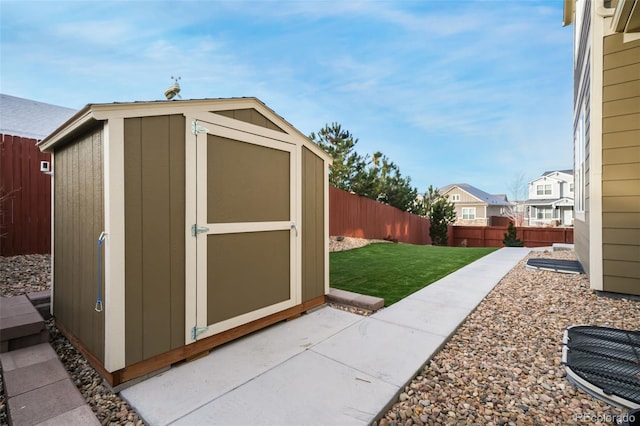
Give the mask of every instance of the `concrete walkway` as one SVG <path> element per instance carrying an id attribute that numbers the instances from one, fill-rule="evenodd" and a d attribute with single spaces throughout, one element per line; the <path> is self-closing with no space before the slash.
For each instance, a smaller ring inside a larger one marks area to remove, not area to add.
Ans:
<path id="1" fill-rule="evenodd" d="M 122 391 L 122 395 L 150 425 L 192 425 L 196 424 L 245 425 L 249 424 L 308 425 L 368 425 L 390 406 L 403 388 L 450 337 L 464 320 L 493 288 L 531 249 L 525 248 L 503 248 L 453 273 L 370 317 L 365 317 L 326 307 L 320 308 L 296 320 L 280 323 L 216 349 L 205 357 L 172 369 Z"/>

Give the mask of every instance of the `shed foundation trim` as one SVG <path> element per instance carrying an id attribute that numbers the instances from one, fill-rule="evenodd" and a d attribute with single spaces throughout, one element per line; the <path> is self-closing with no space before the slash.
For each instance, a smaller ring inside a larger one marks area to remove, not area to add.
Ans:
<path id="1" fill-rule="evenodd" d="M 56 324 L 59 329 L 78 350 L 105 379 L 110 386 L 114 387 L 131 380 L 148 374 L 182 361 L 187 360 L 221 345 L 284 320 L 296 318 L 301 314 L 326 303 L 324 295 L 287 309 L 203 339 L 142 361 L 113 372 L 107 371 L 97 358 L 91 354 L 79 339 L 72 334 L 60 324 Z"/>

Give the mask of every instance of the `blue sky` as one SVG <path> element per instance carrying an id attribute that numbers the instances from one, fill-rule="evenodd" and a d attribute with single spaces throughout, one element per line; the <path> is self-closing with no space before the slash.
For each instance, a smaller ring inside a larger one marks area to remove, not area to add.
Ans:
<path id="1" fill-rule="evenodd" d="M 561 0 L 363 1 L 123 1 L 0 1 L 1 37 L 1 93 L 78 109 L 88 103 L 161 100 L 172 75 L 181 76 L 182 99 L 256 96 L 306 135 L 336 121 L 360 140 L 355 149 L 361 154 L 383 151 L 422 193 L 428 187 L 465 182 L 491 193 L 510 193 L 510 187 L 521 172 L 528 181 L 548 170 L 572 168 L 572 28 L 562 28 L 562 4 Z"/>

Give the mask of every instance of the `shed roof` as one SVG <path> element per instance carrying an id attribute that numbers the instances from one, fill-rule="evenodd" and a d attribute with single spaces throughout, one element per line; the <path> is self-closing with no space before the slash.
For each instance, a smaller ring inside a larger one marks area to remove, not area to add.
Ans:
<path id="1" fill-rule="evenodd" d="M 257 98 L 253 97 L 240 97 L 236 98 L 206 98 L 202 99 L 122 102 L 95 104 L 88 104 L 56 129 L 38 144 L 42 151 L 51 151 L 56 146 L 67 142 L 80 132 L 110 118 L 121 118 L 175 114 L 200 114 L 226 110 L 253 108 L 265 115 L 281 127 L 288 134 L 301 140 L 309 148 L 329 162 L 333 161 L 331 157 L 305 135 Z"/>
<path id="2" fill-rule="evenodd" d="M 490 205 L 497 205 L 506 206 L 510 205 L 507 199 L 506 195 L 502 194 L 494 195 L 487 193 L 469 184 L 465 183 L 460 183 L 454 184 L 447 185 L 441 188 L 440 191 L 441 194 L 445 194 L 455 187 L 457 187 L 463 190 L 481 201 Z"/>
<path id="3" fill-rule="evenodd" d="M 0 94 L 0 133 L 10 135 L 34 139 L 43 139 L 63 123 L 73 116 L 76 110 L 64 107 L 36 101 L 4 94 Z"/>

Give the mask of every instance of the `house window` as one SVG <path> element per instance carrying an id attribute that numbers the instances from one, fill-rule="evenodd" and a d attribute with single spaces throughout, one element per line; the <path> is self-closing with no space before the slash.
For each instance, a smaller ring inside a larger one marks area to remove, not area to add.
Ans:
<path id="1" fill-rule="evenodd" d="M 462 208 L 462 219 L 465 220 L 474 220 L 476 216 L 476 209 L 475 207 L 473 208 Z"/>
<path id="2" fill-rule="evenodd" d="M 451 201 L 453 202 L 460 201 L 460 195 L 458 194 L 452 194 L 451 197 Z"/>
<path id="3" fill-rule="evenodd" d="M 551 184 L 545 184 L 543 185 L 537 185 L 536 191 L 537 195 L 551 195 L 552 193 Z"/>
<path id="4" fill-rule="evenodd" d="M 575 184 L 571 183 L 569 185 L 569 192 L 574 192 L 574 185 Z"/>
<path id="5" fill-rule="evenodd" d="M 553 217 L 553 208 L 538 208 L 537 210 L 537 214 L 536 218 L 539 219 L 552 219 Z"/>

